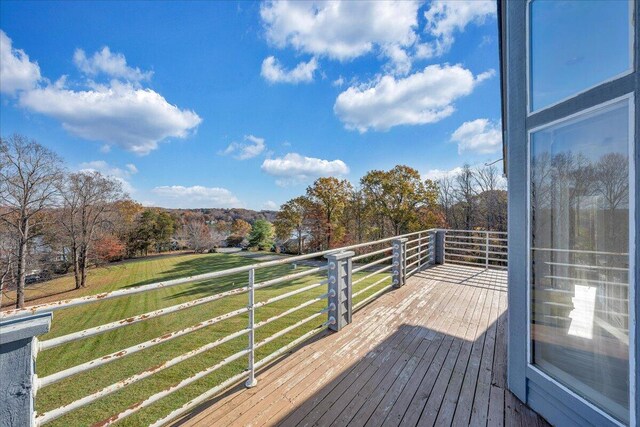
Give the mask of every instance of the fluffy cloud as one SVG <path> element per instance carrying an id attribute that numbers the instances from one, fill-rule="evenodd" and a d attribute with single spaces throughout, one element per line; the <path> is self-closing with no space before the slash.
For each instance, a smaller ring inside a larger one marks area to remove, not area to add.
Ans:
<path id="1" fill-rule="evenodd" d="M 143 155 L 157 148 L 159 142 L 167 138 L 185 138 L 201 123 L 201 118 L 193 111 L 181 109 L 167 102 L 163 96 L 153 90 L 140 88 L 130 83 L 120 83 L 115 81 L 106 86 L 94 85 L 92 89 L 78 91 L 65 88 L 63 84 L 56 84 L 21 93 L 19 101 L 20 105 L 30 110 L 59 120 L 67 131 L 84 139 L 104 142 L 108 145 L 115 145 L 132 152 Z"/>
<path id="2" fill-rule="evenodd" d="M 0 92 L 12 95 L 21 90 L 28 90 L 34 88 L 37 83 L 41 80 L 40 69 L 37 63 L 30 61 L 29 57 L 23 50 L 13 48 L 11 39 L 0 29 Z"/>
<path id="3" fill-rule="evenodd" d="M 450 140 L 458 144 L 458 151 L 460 154 L 464 152 L 471 152 L 481 154 L 486 154 L 498 152 L 502 146 L 502 132 L 499 124 L 492 122 L 487 119 L 476 119 L 476 120 L 465 122 L 457 129 L 453 133 Z"/>
<path id="4" fill-rule="evenodd" d="M 82 49 L 76 49 L 73 59 L 76 66 L 84 73 L 90 76 L 95 76 L 99 74 L 104 74 L 110 77 L 119 78 L 132 82 L 137 82 L 150 79 L 153 73 L 150 71 L 144 72 L 137 68 L 133 68 L 128 66 L 124 55 L 120 53 L 112 53 L 109 48 L 105 46 L 102 50 L 94 53 L 92 57 L 88 58 Z"/>
<path id="5" fill-rule="evenodd" d="M 292 47 L 298 51 L 342 61 L 353 59 L 372 52 L 379 52 L 393 61 L 402 56 L 397 50 L 410 47 L 417 39 L 416 30 L 418 25 L 417 12 L 420 6 L 420 1 L 365 1 L 330 2 L 312 1 L 303 2 L 289 1 L 270 1 L 261 5 L 261 15 L 268 42 L 279 48 Z"/>
<path id="6" fill-rule="evenodd" d="M 422 175 L 422 178 L 426 180 L 427 179 L 437 181 L 444 178 L 452 178 L 458 175 L 462 172 L 462 167 L 457 167 L 449 170 L 437 169 L 433 169 L 428 171 Z"/>
<path id="7" fill-rule="evenodd" d="M 123 190 L 129 194 L 135 193 L 135 188 L 131 185 L 130 180 L 131 176 L 139 172 L 137 168 L 134 164 L 129 163 L 125 165 L 124 169 L 113 166 L 102 160 L 93 160 L 95 161 L 84 162 L 79 165 L 79 171 L 97 171 L 104 175 L 115 179 L 121 183 Z"/>
<path id="8" fill-rule="evenodd" d="M 192 186 L 188 187 L 176 185 L 172 186 L 164 186 L 156 187 L 150 191 L 157 197 L 153 204 L 159 206 L 170 208 L 194 208 L 217 207 L 226 208 L 239 207 L 243 206 L 236 196 L 228 189 L 216 187 Z"/>
<path id="9" fill-rule="evenodd" d="M 157 148 L 159 142 L 169 138 L 186 138 L 195 130 L 202 120 L 195 112 L 183 109 L 171 104 L 160 94 L 150 89 L 141 87 L 140 82 L 149 79 L 152 73 L 128 66 L 124 54 L 112 53 L 107 46 L 89 58 L 80 48 L 75 52 L 74 61 L 80 70 L 89 76 L 103 74 L 114 80 L 106 84 L 99 84 L 90 80 L 86 89 L 75 89 L 79 86 L 75 82 L 67 87 L 65 75 L 53 84 L 40 77 L 39 66 L 31 61 L 24 51 L 13 48 L 11 39 L 0 30 L 0 90 L 5 93 L 18 95 L 18 104 L 27 110 L 57 119 L 68 132 L 84 139 L 103 142 L 101 152 L 108 152 L 111 146 L 119 146 L 126 150 L 143 155 Z M 46 81 L 46 85 L 37 85 L 42 80 Z"/>
<path id="10" fill-rule="evenodd" d="M 388 75 L 368 84 L 350 87 L 339 95 L 334 105 L 334 111 L 347 128 L 365 132 L 370 129 L 383 131 L 399 125 L 414 125 L 434 123 L 452 114 L 455 110 L 453 103 L 456 99 L 470 94 L 476 85 L 494 74 L 493 70 L 474 76 L 472 72 L 459 65 L 445 65 L 429 65 L 421 71 L 400 80 Z"/>
<path id="11" fill-rule="evenodd" d="M 282 186 L 305 182 L 318 177 L 325 176 L 344 175 L 349 173 L 349 167 L 341 160 L 337 159 L 333 161 L 316 158 L 302 156 L 296 153 L 288 153 L 284 157 L 269 159 L 265 159 L 261 167 L 264 172 L 279 179 L 275 183 Z"/>
<path id="12" fill-rule="evenodd" d="M 307 62 L 301 62 L 294 68 L 290 70 L 286 70 L 274 56 L 269 56 L 262 62 L 261 74 L 269 83 L 289 83 L 293 84 L 311 82 L 314 78 L 314 73 L 318 67 L 317 60 L 313 58 Z"/>
<path id="13" fill-rule="evenodd" d="M 425 31 L 436 39 L 434 41 L 419 45 L 417 52 L 417 56 L 427 58 L 441 55 L 447 52 L 451 47 L 454 41 L 454 34 L 457 32 L 463 32 L 466 26 L 471 23 L 483 24 L 487 18 L 496 16 L 496 2 L 492 0 L 460 0 L 454 1 L 438 0 L 434 0 L 424 14 L 427 21 L 425 27 Z"/>
<path id="14" fill-rule="evenodd" d="M 239 160 L 244 160 L 256 157 L 265 151 L 266 147 L 264 138 L 260 138 L 252 135 L 246 135 L 244 138 L 244 142 L 233 142 L 223 151 L 219 153 L 222 155 L 226 155 L 235 154 L 234 157 Z"/>

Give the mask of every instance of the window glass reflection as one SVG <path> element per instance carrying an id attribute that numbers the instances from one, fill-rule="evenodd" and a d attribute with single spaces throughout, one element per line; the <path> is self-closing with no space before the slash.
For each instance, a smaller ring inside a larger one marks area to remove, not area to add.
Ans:
<path id="1" fill-rule="evenodd" d="M 631 48 L 631 23 L 630 2 L 623 0 L 533 0 L 530 5 L 530 51 L 529 55 L 530 79 L 530 110 L 535 111 L 546 107 L 617 76 L 630 69 L 632 65 Z"/>
<path id="2" fill-rule="evenodd" d="M 531 317 L 532 355 L 534 364 L 552 377 L 624 422 L 629 420 L 629 275 L 629 110 L 628 101 L 624 100 L 573 119 L 535 132 L 531 136 L 531 272 L 532 288 Z"/>

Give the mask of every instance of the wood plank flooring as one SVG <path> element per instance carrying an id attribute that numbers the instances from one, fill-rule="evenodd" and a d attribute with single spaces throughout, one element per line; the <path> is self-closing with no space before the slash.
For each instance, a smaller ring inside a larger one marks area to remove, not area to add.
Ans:
<path id="1" fill-rule="evenodd" d="M 412 276 L 404 287 L 385 294 L 355 314 L 353 323 L 338 333 L 325 333 L 259 374 L 257 387 L 249 389 L 239 386 L 214 399 L 175 424 L 185 426 L 403 426 L 548 426 L 546 422 L 529 409 L 506 389 L 506 319 L 507 297 L 506 272 L 448 264 L 430 268 Z"/>

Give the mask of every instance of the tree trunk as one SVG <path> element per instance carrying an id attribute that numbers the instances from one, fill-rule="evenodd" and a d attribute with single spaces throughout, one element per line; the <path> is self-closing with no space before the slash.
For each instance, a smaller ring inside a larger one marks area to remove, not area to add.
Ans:
<path id="1" fill-rule="evenodd" d="M 84 288 L 86 287 L 87 269 L 87 259 L 85 254 L 82 259 L 81 270 L 81 287 Z"/>
<path id="2" fill-rule="evenodd" d="M 83 245 L 80 249 L 79 264 L 79 278 L 80 282 L 79 283 L 81 288 L 86 288 L 86 280 L 87 258 L 87 254 L 88 250 L 86 246 Z"/>
<path id="3" fill-rule="evenodd" d="M 24 308 L 24 293 L 25 285 L 27 249 L 29 226 L 28 219 L 23 219 L 21 226 L 21 235 L 19 239 L 18 257 L 17 280 L 17 291 L 16 308 Z"/>
<path id="4" fill-rule="evenodd" d="M 74 245 L 71 250 L 72 257 L 73 261 L 73 267 L 75 286 L 75 290 L 80 289 L 81 285 L 81 281 L 79 273 L 80 272 L 79 259 L 79 253 L 78 248 Z"/>

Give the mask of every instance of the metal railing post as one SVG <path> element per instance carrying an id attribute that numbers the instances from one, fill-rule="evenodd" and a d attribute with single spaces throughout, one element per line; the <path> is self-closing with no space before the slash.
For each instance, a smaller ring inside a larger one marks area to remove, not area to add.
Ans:
<path id="1" fill-rule="evenodd" d="M 249 270 L 248 289 L 249 287 L 248 296 L 249 300 L 248 309 L 248 318 L 249 316 L 248 327 L 249 331 L 248 336 L 248 342 L 249 351 L 248 358 L 248 364 L 249 376 L 245 384 L 246 388 L 251 388 L 257 385 L 257 381 L 255 377 L 255 285 L 255 269 Z"/>
<path id="2" fill-rule="evenodd" d="M 0 383 L 3 389 L 0 395 L 0 426 L 32 426 L 36 425 L 35 418 L 34 400 L 38 387 L 38 380 L 35 370 L 35 359 L 37 355 L 38 341 L 36 337 L 49 331 L 52 317 L 52 313 L 43 313 L 27 317 L 0 322 L 0 374 Z"/>
<path id="3" fill-rule="evenodd" d="M 437 230 L 435 235 L 434 248 L 434 260 L 436 264 L 445 264 L 445 238 L 446 230 Z"/>
<path id="4" fill-rule="evenodd" d="M 405 256 L 407 238 L 401 238 L 393 240 L 392 246 L 393 248 L 392 271 L 392 278 L 394 287 L 399 288 L 405 284 L 406 264 L 406 254 Z"/>
<path id="5" fill-rule="evenodd" d="M 342 328 L 351 323 L 353 306 L 352 303 L 352 258 L 356 253 L 352 251 L 341 252 L 325 255 L 328 265 L 328 281 L 329 295 L 328 302 L 329 306 L 328 315 L 328 329 L 339 332 Z"/>
<path id="6" fill-rule="evenodd" d="M 485 244 L 485 269 L 488 269 L 489 267 L 489 235 L 488 231 L 485 231 L 485 235 L 486 239 Z"/>
<path id="7" fill-rule="evenodd" d="M 422 233 L 419 233 L 418 236 L 418 251 L 417 249 L 418 255 L 417 254 L 418 261 L 418 270 L 419 272 L 422 267 L 422 242 L 421 237 L 422 239 Z"/>
<path id="8" fill-rule="evenodd" d="M 429 265 L 433 265 L 436 263 L 435 256 L 436 252 L 435 248 L 436 242 L 436 232 L 434 231 L 429 233 Z"/>

